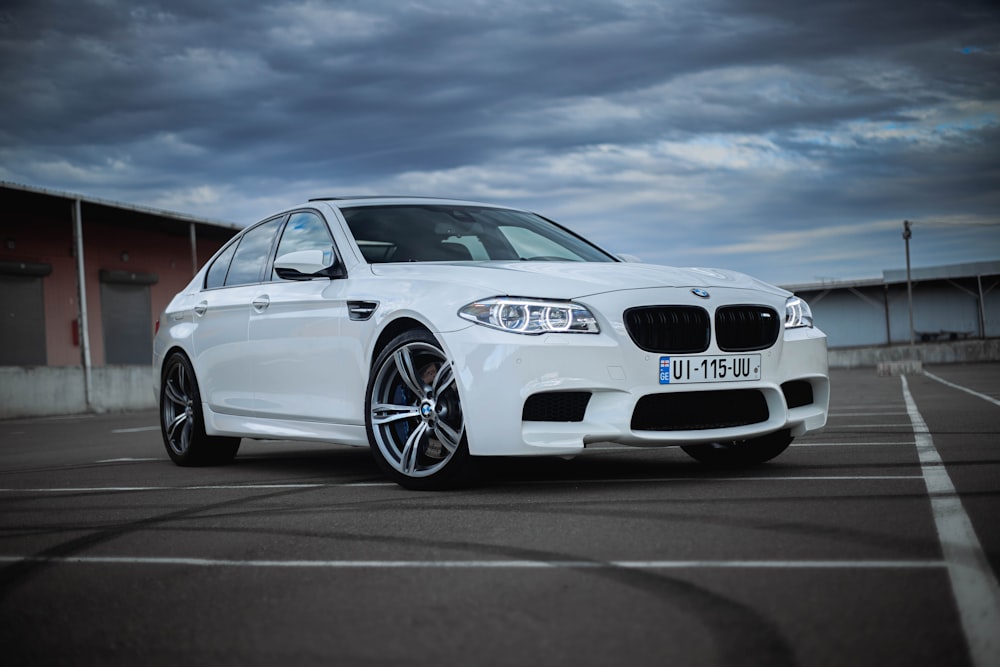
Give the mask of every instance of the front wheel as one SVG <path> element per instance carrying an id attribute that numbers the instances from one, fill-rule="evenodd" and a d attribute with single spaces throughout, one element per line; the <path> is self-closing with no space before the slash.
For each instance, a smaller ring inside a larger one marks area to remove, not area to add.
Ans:
<path id="1" fill-rule="evenodd" d="M 793 440 L 787 429 L 756 438 L 737 441 L 716 442 L 705 444 L 682 446 L 683 450 L 694 459 L 714 467 L 747 467 L 769 461 L 785 451 Z"/>
<path id="2" fill-rule="evenodd" d="M 397 336 L 378 356 L 373 366 L 366 394 L 366 428 L 374 458 L 382 470 L 392 479 L 405 488 L 420 490 L 450 489 L 468 483 L 474 472 L 474 460 L 469 454 L 463 413 L 453 364 L 434 337 L 428 331 L 412 330 Z"/>
<path id="3" fill-rule="evenodd" d="M 200 393 L 194 371 L 187 357 L 175 351 L 164 365 L 161 377 L 160 400 L 160 419 L 163 441 L 169 456 L 179 466 L 215 465 L 227 463 L 235 457 L 240 444 L 240 438 L 208 436 L 205 432 Z"/>

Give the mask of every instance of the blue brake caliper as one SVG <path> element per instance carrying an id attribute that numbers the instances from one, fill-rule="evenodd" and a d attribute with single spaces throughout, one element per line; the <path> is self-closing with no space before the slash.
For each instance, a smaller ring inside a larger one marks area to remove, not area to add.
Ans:
<path id="1" fill-rule="evenodd" d="M 412 427 L 407 420 L 400 420 L 393 424 L 394 434 L 399 442 L 405 443 L 410 434 Z M 394 392 L 392 399 L 394 405 L 410 405 L 410 393 L 404 385 L 398 385 Z"/>

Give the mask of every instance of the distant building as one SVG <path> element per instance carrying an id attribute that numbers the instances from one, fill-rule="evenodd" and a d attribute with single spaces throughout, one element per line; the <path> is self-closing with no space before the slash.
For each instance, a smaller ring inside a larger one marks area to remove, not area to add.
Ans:
<path id="1" fill-rule="evenodd" d="M 155 320 L 174 294 L 188 283 L 198 268 L 240 229 L 238 225 L 0 181 L 0 418 L 35 413 L 57 414 L 98 409 L 117 409 L 152 404 L 151 347 Z"/>
<path id="2" fill-rule="evenodd" d="M 1000 260 L 916 269 L 911 270 L 913 326 L 914 343 L 925 343 L 996 338 L 1000 335 Z M 784 286 L 806 300 L 812 308 L 817 325 L 827 334 L 829 348 L 909 344 L 911 339 L 908 288 L 906 270 L 887 270 L 881 279 L 813 283 Z"/>

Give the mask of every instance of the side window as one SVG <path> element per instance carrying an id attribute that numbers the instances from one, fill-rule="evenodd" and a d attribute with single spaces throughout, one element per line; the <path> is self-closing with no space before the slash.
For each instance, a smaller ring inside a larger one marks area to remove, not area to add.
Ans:
<path id="1" fill-rule="evenodd" d="M 238 243 L 232 243 L 218 256 L 209 269 L 206 276 L 205 285 L 206 289 L 218 288 L 223 286 L 234 254 Z"/>
<path id="2" fill-rule="evenodd" d="M 275 235 L 281 223 L 282 218 L 276 218 L 247 231 L 242 237 L 237 248 L 225 280 L 225 286 L 231 286 L 249 284 L 260 282 L 263 271 L 268 259 Z"/>
<path id="3" fill-rule="evenodd" d="M 332 265 L 332 251 L 333 243 L 325 223 L 322 218 L 313 213 L 307 212 L 293 213 L 286 225 L 279 242 L 276 257 L 303 250 L 320 250 L 326 253 L 330 253 Z M 280 279 L 273 270 L 270 280 L 275 281 Z"/>

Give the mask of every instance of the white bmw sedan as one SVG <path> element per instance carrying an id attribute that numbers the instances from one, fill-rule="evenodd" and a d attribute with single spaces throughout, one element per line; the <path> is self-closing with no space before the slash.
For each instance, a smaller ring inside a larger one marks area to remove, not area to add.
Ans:
<path id="1" fill-rule="evenodd" d="M 446 488 L 468 482 L 482 456 L 574 456 L 597 442 L 645 447 L 678 445 L 695 458 L 711 465 L 740 466 L 761 463 L 782 453 L 795 437 L 825 426 L 829 400 L 826 337 L 813 323 L 808 305 L 788 292 L 732 271 L 626 263 L 563 227 L 533 213 L 479 203 L 437 199 L 387 198 L 316 199 L 246 228 L 218 252 L 162 313 L 154 343 L 154 365 L 163 439 L 169 456 L 179 465 L 217 464 L 233 460 L 242 438 L 319 441 L 369 447 L 382 470 L 404 488 Z"/>

